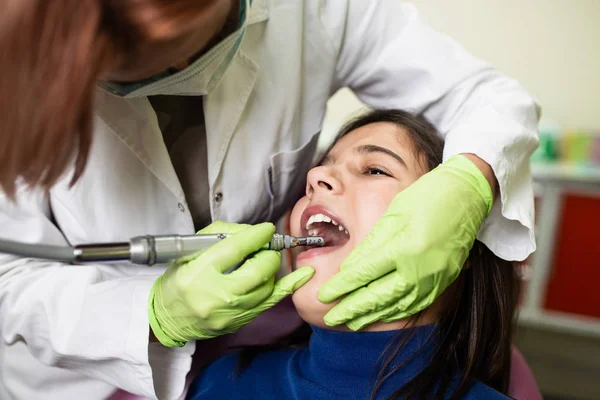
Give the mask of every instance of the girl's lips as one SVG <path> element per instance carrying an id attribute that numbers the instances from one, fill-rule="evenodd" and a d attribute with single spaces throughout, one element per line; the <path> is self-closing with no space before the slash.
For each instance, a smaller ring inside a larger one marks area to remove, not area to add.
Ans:
<path id="1" fill-rule="evenodd" d="M 296 262 L 312 258 L 321 256 L 338 250 L 344 247 L 346 243 L 341 245 L 321 247 L 310 248 L 298 254 L 296 258 Z"/>

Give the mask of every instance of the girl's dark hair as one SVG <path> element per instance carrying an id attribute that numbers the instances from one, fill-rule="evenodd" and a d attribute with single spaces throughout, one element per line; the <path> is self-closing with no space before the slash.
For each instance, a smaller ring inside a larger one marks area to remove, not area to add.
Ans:
<path id="1" fill-rule="evenodd" d="M 388 399 L 459 399 L 466 393 L 474 380 L 478 380 L 504 394 L 508 391 L 510 372 L 512 333 L 520 287 L 516 266 L 513 262 L 503 260 L 496 256 L 482 243 L 475 241 L 465 266 L 450 290 L 443 294 L 446 298 L 436 326 L 436 348 L 427 366 L 404 386 L 397 389 Z M 423 117 L 399 110 L 375 110 L 348 123 L 340 132 L 337 139 L 363 126 L 380 122 L 392 123 L 403 129 L 412 143 L 414 154 L 422 160 L 426 171 L 431 170 L 441 163 L 444 143 L 434 127 Z M 371 393 L 371 400 L 379 397 L 378 392 L 386 380 L 395 373 L 400 373 L 405 363 L 392 367 L 393 360 L 411 336 L 404 329 L 389 345 L 382 356 L 381 366 Z M 282 344 L 289 346 L 305 343 L 310 335 L 310 330 L 303 326 Z M 240 368 L 246 366 L 258 349 L 246 349 L 240 356 Z M 410 318 L 408 326 L 414 326 L 418 321 L 420 313 Z M 456 384 L 457 371 L 461 377 Z"/>

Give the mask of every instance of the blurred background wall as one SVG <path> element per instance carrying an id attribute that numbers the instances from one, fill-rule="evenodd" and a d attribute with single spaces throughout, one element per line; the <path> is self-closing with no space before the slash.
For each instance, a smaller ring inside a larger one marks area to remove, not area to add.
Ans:
<path id="1" fill-rule="evenodd" d="M 496 68 L 520 81 L 536 98 L 543 106 L 544 119 L 549 119 L 566 128 L 584 128 L 594 130 L 600 129 L 600 1 L 596 0 L 413 0 L 413 4 L 417 7 L 427 22 L 437 29 L 449 35 L 475 55 L 493 64 Z M 346 89 L 332 99 L 330 113 L 333 120 L 343 120 L 346 115 L 360 107 L 360 103 Z"/>
<path id="2" fill-rule="evenodd" d="M 516 343 L 525 355 L 547 399 L 600 399 L 600 0 L 413 0 L 414 4 L 429 24 L 452 37 L 475 55 L 491 63 L 499 70 L 520 81 L 542 106 L 543 116 L 540 126 L 541 145 L 533 159 L 532 168 L 536 185 L 536 235 L 538 250 L 526 263 L 525 294 L 521 311 Z M 325 141 L 349 118 L 365 108 L 349 89 L 342 89 L 330 101 L 322 136 Z"/>
<path id="3" fill-rule="evenodd" d="M 599 97 L 600 91 L 600 1 L 596 0 L 417 0 L 413 2 L 431 24 L 438 29 L 448 34 L 477 56 L 488 61 L 500 70 L 520 81 L 543 105 L 545 115 L 558 121 L 561 125 L 600 129 Z"/>

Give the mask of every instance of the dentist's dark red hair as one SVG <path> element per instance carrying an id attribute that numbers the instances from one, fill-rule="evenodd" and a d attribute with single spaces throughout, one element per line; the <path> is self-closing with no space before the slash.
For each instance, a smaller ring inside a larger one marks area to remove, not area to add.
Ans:
<path id="1" fill-rule="evenodd" d="M 8 197 L 14 198 L 18 180 L 29 186 L 40 186 L 47 190 L 73 166 L 72 184 L 76 181 L 84 171 L 92 139 L 93 101 L 95 83 L 103 73 L 126 62 L 128 54 L 134 54 L 137 44 L 170 39 L 188 30 L 216 0 L 0 0 L 0 188 Z"/>

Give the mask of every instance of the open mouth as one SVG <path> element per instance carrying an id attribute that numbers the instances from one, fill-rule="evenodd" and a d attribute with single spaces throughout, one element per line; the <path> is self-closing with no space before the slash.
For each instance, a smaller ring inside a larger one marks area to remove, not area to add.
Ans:
<path id="1" fill-rule="evenodd" d="M 324 238 L 325 242 L 325 247 L 330 246 L 337 246 L 345 244 L 350 238 L 348 230 L 338 222 L 330 217 L 321 213 L 311 215 L 305 226 L 308 236 L 319 236 Z"/>
<path id="2" fill-rule="evenodd" d="M 326 244 L 322 247 L 309 249 L 300 254 L 300 256 L 307 257 L 332 251 L 345 245 L 350 239 L 350 233 L 339 218 L 323 208 L 318 206 L 311 206 L 305 210 L 301 218 L 302 232 L 303 236 L 322 236 Z"/>

